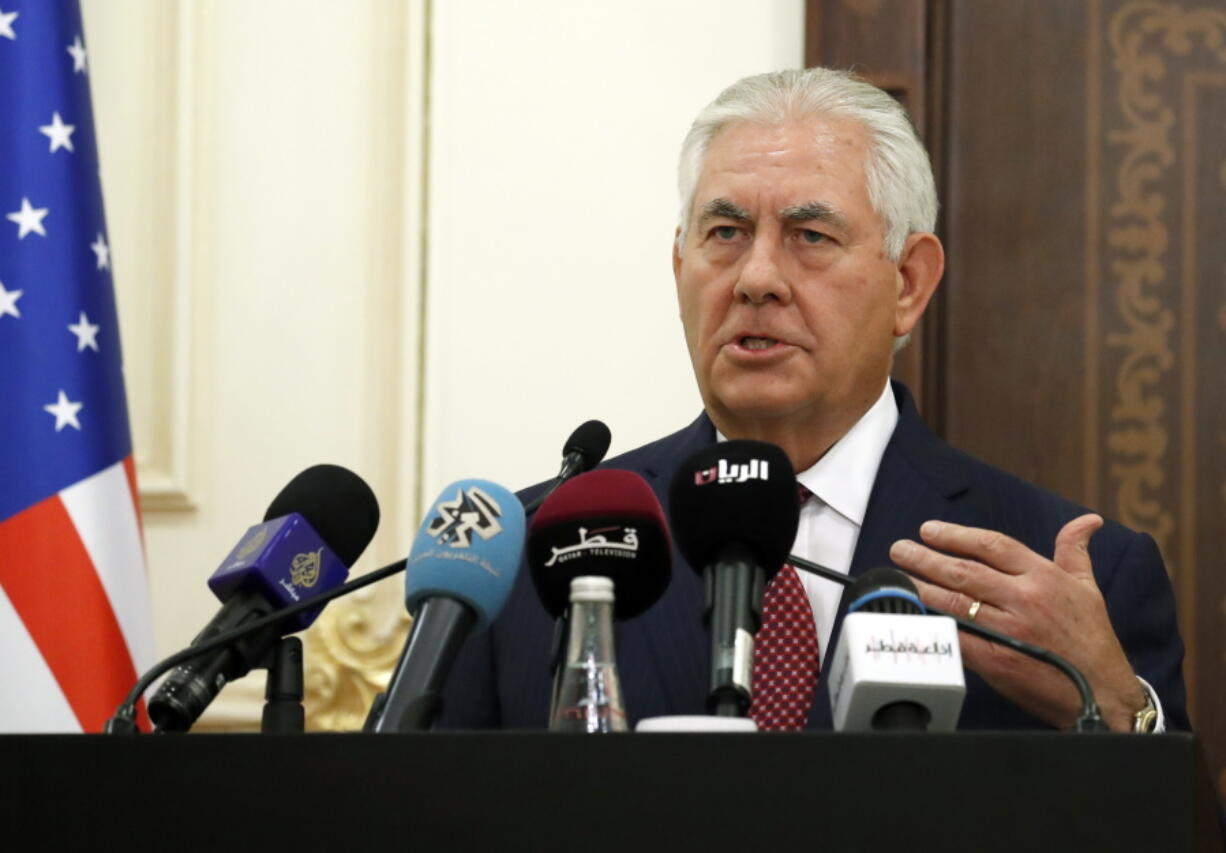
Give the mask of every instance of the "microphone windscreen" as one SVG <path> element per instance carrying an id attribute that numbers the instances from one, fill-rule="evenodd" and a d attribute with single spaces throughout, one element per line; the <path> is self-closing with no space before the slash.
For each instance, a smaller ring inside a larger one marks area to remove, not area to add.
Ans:
<path id="1" fill-rule="evenodd" d="M 614 618 L 631 619 L 645 611 L 661 597 L 671 578 L 671 541 L 661 505 L 645 479 L 633 472 L 605 468 L 580 475 L 562 484 L 541 506 L 530 525 L 527 547 L 528 561 L 533 580 L 543 605 L 554 618 L 562 615 L 568 604 L 571 579 L 584 575 L 608 577 L 614 582 Z"/>
<path id="2" fill-rule="evenodd" d="M 726 547 L 734 543 L 748 547 L 769 579 L 781 568 L 795 539 L 799 518 L 799 502 L 795 475 L 786 454 L 776 445 L 749 440 L 730 440 L 709 446 L 692 455 L 677 470 L 670 487 L 670 518 L 679 549 L 693 568 L 700 573 L 715 562 Z"/>
<path id="3" fill-rule="evenodd" d="M 476 478 L 456 481 L 444 489 L 428 511 L 411 548 L 406 571 L 406 607 L 414 615 L 420 604 L 430 597 L 446 597 L 466 603 L 476 613 L 478 630 L 486 627 L 500 612 L 514 583 L 523 551 L 525 532 L 525 516 L 522 504 L 510 491 L 494 483 Z"/>
<path id="4" fill-rule="evenodd" d="M 265 521 L 295 513 L 301 514 L 316 532 L 346 566 L 352 566 L 373 537 L 380 519 L 378 502 L 372 490 L 358 475 L 340 466 L 321 463 L 304 470 L 290 481 L 271 502 L 264 516 Z"/>
<path id="5" fill-rule="evenodd" d="M 867 570 L 848 587 L 844 594 L 849 603 L 847 609 L 849 613 L 858 611 L 880 613 L 923 614 L 925 609 L 920 601 L 917 590 L 911 578 L 897 568 L 885 566 Z"/>
<path id="6" fill-rule="evenodd" d="M 601 462 L 607 452 L 611 441 L 610 429 L 600 420 L 588 420 L 575 429 L 565 443 L 561 454 L 565 457 L 573 452 L 579 453 L 583 460 L 583 471 L 589 471 Z"/>

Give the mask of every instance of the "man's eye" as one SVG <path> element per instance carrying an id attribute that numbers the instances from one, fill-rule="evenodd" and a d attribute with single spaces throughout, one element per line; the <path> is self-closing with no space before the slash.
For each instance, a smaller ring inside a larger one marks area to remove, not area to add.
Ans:
<path id="1" fill-rule="evenodd" d="M 821 232 L 810 229 L 801 229 L 800 233 L 802 241 L 811 245 L 816 245 L 826 241 L 827 237 Z"/>
<path id="2" fill-rule="evenodd" d="M 724 240 L 730 240 L 736 237 L 738 230 L 735 226 L 724 225 L 715 227 L 712 232 L 717 239 Z"/>

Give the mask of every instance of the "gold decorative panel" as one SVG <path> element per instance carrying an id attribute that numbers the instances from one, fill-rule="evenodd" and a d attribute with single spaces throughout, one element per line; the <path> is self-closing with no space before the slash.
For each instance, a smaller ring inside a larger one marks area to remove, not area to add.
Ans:
<path id="1" fill-rule="evenodd" d="M 403 579 L 398 576 L 351 597 L 339 599 L 328 606 L 315 625 L 304 634 L 306 727 L 310 731 L 353 731 L 361 729 L 375 695 L 385 689 L 392 670 L 405 643 L 410 622 L 403 605 Z"/>

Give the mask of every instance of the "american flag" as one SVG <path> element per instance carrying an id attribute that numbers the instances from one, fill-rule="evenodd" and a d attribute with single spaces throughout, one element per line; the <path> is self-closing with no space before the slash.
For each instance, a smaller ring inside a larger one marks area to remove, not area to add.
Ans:
<path id="1" fill-rule="evenodd" d="M 98 731 L 153 656 L 151 618 L 108 241 L 102 201 L 89 86 L 89 63 L 77 0 L 0 0 L 0 731 Z"/>

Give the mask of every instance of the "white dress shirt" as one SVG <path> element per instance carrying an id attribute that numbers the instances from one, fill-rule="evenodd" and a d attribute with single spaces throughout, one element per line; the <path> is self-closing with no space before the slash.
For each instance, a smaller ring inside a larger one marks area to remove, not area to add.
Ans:
<path id="1" fill-rule="evenodd" d="M 883 454 L 900 416 L 888 381 L 883 392 L 861 419 L 812 466 L 797 475 L 797 480 L 814 494 L 803 506 L 792 553 L 844 575 L 848 574 L 863 523 L 869 498 Z M 805 572 L 798 572 L 812 606 L 822 662 L 830 645 L 832 628 L 844 588 L 833 582 Z"/>

